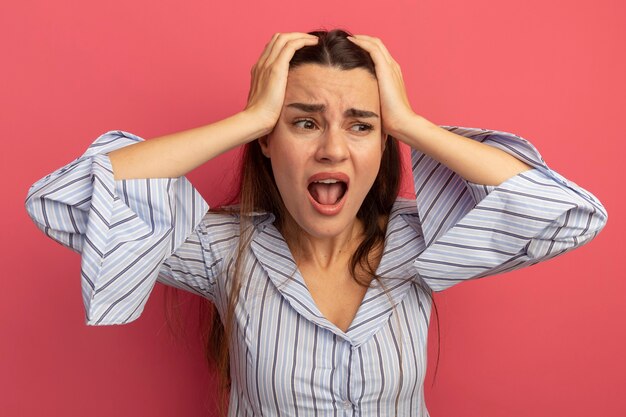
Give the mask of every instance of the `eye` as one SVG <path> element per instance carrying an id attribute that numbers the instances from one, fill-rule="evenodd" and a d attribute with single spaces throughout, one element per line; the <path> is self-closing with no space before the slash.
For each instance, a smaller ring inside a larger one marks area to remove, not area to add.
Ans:
<path id="1" fill-rule="evenodd" d="M 365 132 L 373 130 L 373 126 L 369 124 L 365 123 L 357 123 L 353 125 L 352 128 L 356 127 L 358 128 L 354 131 L 361 132 Z"/>
<path id="2" fill-rule="evenodd" d="M 303 119 L 293 122 L 293 125 L 305 130 L 311 130 L 315 128 L 315 122 L 310 119 Z"/>

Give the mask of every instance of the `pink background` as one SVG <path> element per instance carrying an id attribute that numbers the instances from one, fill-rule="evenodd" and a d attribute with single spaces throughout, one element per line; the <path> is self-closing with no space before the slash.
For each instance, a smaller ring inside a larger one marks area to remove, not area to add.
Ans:
<path id="1" fill-rule="evenodd" d="M 2 129 L 1 176 L 3 195 L 1 222 L 2 289 L 0 297 L 0 416 L 211 416 L 213 388 L 199 348 L 193 336 L 175 339 L 164 324 L 162 286 L 155 290 L 141 319 L 127 326 L 85 327 L 80 293 L 78 256 L 45 237 L 28 218 L 23 205 L 30 184 L 80 155 L 95 138 L 109 129 L 127 130 L 146 139 L 212 122 L 243 109 L 249 84 L 249 70 L 273 33 L 340 27 L 381 38 L 402 67 L 414 111 L 437 123 L 510 131 L 533 141 L 551 167 L 597 195 L 609 210 L 609 224 L 596 240 L 577 251 L 522 271 L 462 284 L 435 296 L 441 316 L 441 358 L 436 383 L 431 387 L 436 351 L 436 326 L 431 322 L 426 398 L 432 417 L 624 416 L 626 412 L 625 273 L 617 266 L 624 255 L 623 179 L 626 96 L 626 8 L 622 0 L 571 1 L 409 0 L 394 1 L 241 2 L 115 0 L 95 2 L 29 0 L 4 4 L 0 15 L 1 77 L 0 118 Z M 230 153 L 188 175 L 210 203 L 218 201 L 226 191 Z"/>

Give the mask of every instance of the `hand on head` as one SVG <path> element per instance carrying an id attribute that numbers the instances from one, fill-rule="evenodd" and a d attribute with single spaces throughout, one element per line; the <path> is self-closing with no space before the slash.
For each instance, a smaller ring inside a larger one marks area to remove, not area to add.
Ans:
<path id="1" fill-rule="evenodd" d="M 267 134 L 273 129 L 279 118 L 283 106 L 289 68 L 289 64 L 296 51 L 305 46 L 317 45 L 319 36 L 297 32 L 291 33 L 275 33 L 270 41 L 266 45 L 259 59 L 251 69 L 251 85 L 245 110 L 260 117 Z M 356 35 L 347 37 L 350 41 L 368 52 L 374 63 L 379 89 L 382 121 L 384 133 L 397 137 L 402 136 L 396 134 L 415 114 L 412 109 L 407 95 L 400 67 L 380 39 L 365 35 Z"/>
<path id="2" fill-rule="evenodd" d="M 378 82 L 381 107 L 381 116 L 383 124 L 383 131 L 388 134 L 397 138 L 402 137 L 396 133 L 402 126 L 406 126 L 408 120 L 415 115 L 411 107 L 406 91 L 400 66 L 391 55 L 388 50 L 379 38 L 372 37 L 365 35 L 354 35 L 347 38 L 367 51 L 370 55 L 375 65 Z"/>
<path id="3" fill-rule="evenodd" d="M 319 41 L 319 37 L 310 34 L 294 32 L 295 33 L 276 33 L 265 47 L 259 59 L 251 69 L 251 82 L 246 111 L 254 112 L 264 121 L 268 134 L 277 122 L 281 112 L 285 94 L 290 61 L 296 51 L 306 45 L 315 45 Z"/>

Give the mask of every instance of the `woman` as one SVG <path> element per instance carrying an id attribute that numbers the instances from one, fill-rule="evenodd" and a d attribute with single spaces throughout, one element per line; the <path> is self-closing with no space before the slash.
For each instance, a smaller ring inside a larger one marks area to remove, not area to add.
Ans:
<path id="1" fill-rule="evenodd" d="M 242 112 L 212 124 L 146 141 L 128 132 L 110 131 L 97 138 L 83 156 L 32 185 L 25 205 L 36 224 L 50 237 L 82 254 L 83 293 L 89 325 L 126 323 L 138 317 L 156 280 L 197 293 L 214 303 L 226 332 L 213 332 L 216 350 L 229 353 L 230 415 L 300 415 L 427 416 L 423 393 L 426 359 L 426 340 L 432 293 L 466 280 L 520 268 L 564 253 L 593 239 L 606 223 L 607 213 L 594 196 L 548 168 L 532 144 L 513 134 L 489 130 L 436 125 L 414 113 L 407 98 L 400 69 L 379 39 L 337 31 L 275 34 L 253 69 L 248 105 Z M 187 172 L 231 148 L 244 144 L 239 211 L 211 211 L 184 176 Z M 416 200 L 397 198 L 400 169 L 397 140 L 411 146 Z"/>

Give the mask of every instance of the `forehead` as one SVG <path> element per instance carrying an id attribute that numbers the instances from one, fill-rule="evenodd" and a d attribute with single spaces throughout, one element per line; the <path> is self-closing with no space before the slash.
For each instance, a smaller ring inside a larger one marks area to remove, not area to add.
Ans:
<path id="1" fill-rule="evenodd" d="M 304 64 L 289 71 L 285 96 L 285 105 L 293 101 L 323 104 L 330 106 L 336 105 L 344 107 L 357 105 L 371 107 L 373 111 L 379 107 L 379 99 L 378 84 L 376 78 L 365 69 L 359 68 L 344 70 L 333 67 L 314 64 Z"/>

